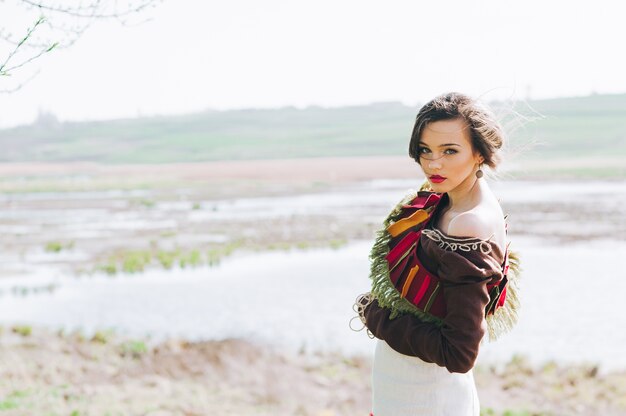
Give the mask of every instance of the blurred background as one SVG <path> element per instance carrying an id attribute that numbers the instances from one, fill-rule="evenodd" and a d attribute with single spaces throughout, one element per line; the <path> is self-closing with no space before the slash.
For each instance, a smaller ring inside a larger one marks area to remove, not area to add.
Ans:
<path id="1" fill-rule="evenodd" d="M 626 414 L 625 315 L 622 310 L 625 273 L 621 260 L 626 254 L 626 96 L 623 6 L 611 1 L 496 2 L 490 1 L 419 2 L 236 0 L 228 2 L 158 1 L 6 1 L 0 4 L 0 410 L 17 415 L 198 415 L 211 414 L 366 415 L 370 409 L 370 372 L 374 341 L 348 327 L 355 296 L 370 289 L 368 255 L 376 232 L 392 206 L 425 180 L 418 165 L 408 156 L 408 140 L 420 105 L 449 90 L 467 93 L 492 108 L 508 134 L 502 165 L 486 177 L 506 212 L 511 248 L 519 253 L 523 269 L 521 318 L 514 331 L 483 347 L 475 370 L 483 415 Z"/>

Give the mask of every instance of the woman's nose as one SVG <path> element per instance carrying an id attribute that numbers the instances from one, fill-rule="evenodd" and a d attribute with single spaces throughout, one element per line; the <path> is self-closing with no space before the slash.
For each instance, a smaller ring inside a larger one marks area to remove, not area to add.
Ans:
<path id="1" fill-rule="evenodd" d="M 431 160 L 428 165 L 430 169 L 437 169 L 441 168 L 441 163 L 437 160 Z"/>

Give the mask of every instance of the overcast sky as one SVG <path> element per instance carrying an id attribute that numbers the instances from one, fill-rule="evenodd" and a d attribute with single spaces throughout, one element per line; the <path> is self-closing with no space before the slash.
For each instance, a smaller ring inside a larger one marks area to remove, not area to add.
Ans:
<path id="1" fill-rule="evenodd" d="M 193 112 L 211 109 L 321 105 L 335 106 L 397 100 L 413 106 L 446 91 L 456 90 L 487 99 L 515 98 L 519 99 L 626 92 L 625 9 L 622 2 L 603 0 L 588 1 L 540 0 L 430 1 L 310 0 L 239 0 L 217 1 L 165 0 L 150 16 L 153 20 L 135 27 L 123 27 L 113 22 L 98 22 L 71 48 L 50 53 L 27 70 L 40 69 L 39 75 L 18 92 L 0 95 L 0 127 L 32 122 L 39 110 L 51 111 L 61 120 L 99 119 Z M 9 16 L 0 16 L 1 23 Z"/>

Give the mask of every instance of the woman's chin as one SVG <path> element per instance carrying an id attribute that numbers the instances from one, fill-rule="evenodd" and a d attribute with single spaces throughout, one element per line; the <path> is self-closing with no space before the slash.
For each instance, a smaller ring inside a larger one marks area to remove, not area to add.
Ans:
<path id="1" fill-rule="evenodd" d="M 431 182 L 430 180 L 428 181 L 431 188 L 434 192 L 441 193 L 447 192 L 448 188 L 449 187 L 445 184 L 446 180 L 442 183 L 437 183 Z"/>

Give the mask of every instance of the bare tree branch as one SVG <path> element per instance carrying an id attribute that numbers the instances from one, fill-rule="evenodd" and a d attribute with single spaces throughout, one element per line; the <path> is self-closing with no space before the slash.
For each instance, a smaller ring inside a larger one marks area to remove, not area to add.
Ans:
<path id="1" fill-rule="evenodd" d="M 29 29 L 23 39 L 17 44 L 13 50 L 7 57 L 4 62 L 0 66 L 0 76 L 6 76 L 10 75 L 11 71 L 21 67 L 36 59 L 44 54 L 49 52 L 53 50 L 57 45 L 56 43 L 40 51 L 35 55 L 19 63 L 12 66 L 8 66 L 10 62 L 15 56 L 19 50 L 28 40 L 32 35 L 37 28 L 39 26 L 45 21 L 45 17 L 40 16 L 33 26 L 33 27 Z"/>
<path id="2" fill-rule="evenodd" d="M 7 80 L 15 71 L 19 72 L 34 61 L 55 49 L 66 48 L 74 44 L 93 23 L 99 20 L 114 20 L 124 26 L 130 26 L 131 19 L 139 17 L 144 18 L 139 24 L 149 20 L 142 17 L 149 7 L 155 7 L 164 0 L 128 0 L 124 1 L 98 0 L 13 0 L 13 7 L 23 11 L 23 18 L 32 15 L 34 23 L 26 32 L 24 36 L 16 37 L 5 27 L 0 27 L 0 47 L 2 43 L 10 47 L 3 62 L 1 57 L 4 53 L 0 50 L 0 87 L 3 80 Z M 0 89 L 0 93 L 14 91 L 19 89 L 33 77 L 13 88 Z M 0 6 L 5 5 L 7 0 L 0 0 Z"/>
<path id="3" fill-rule="evenodd" d="M 10 89 L 2 89 L 0 90 L 0 94 L 9 94 L 14 93 L 20 90 L 39 74 L 40 72 L 38 69 L 36 72 L 31 75 L 31 76 L 14 87 Z"/>
<path id="4" fill-rule="evenodd" d="M 138 13 L 149 7 L 153 6 L 158 2 L 154 0 L 145 0 L 141 2 L 136 6 L 132 5 L 126 10 L 119 12 L 109 12 L 109 13 L 100 11 L 101 0 L 95 0 L 85 7 L 54 6 L 48 5 L 43 2 L 39 2 L 28 0 L 20 0 L 25 4 L 44 10 L 65 14 L 71 16 L 82 18 L 118 18 Z M 90 10 L 90 13 L 84 13 L 83 10 Z"/>

